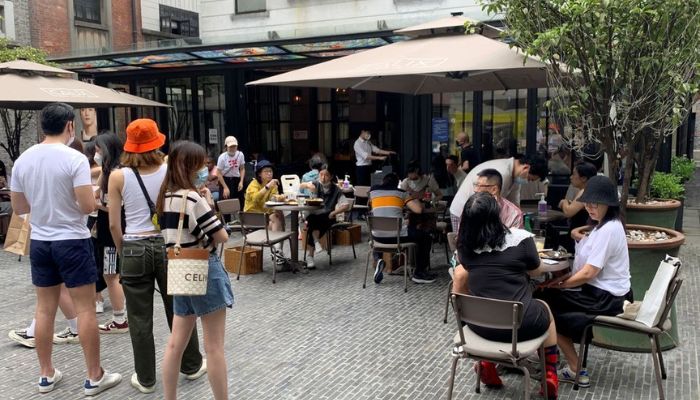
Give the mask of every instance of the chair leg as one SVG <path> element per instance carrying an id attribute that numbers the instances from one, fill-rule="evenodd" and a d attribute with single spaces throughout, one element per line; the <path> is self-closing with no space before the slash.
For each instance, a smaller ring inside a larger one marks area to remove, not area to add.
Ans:
<path id="1" fill-rule="evenodd" d="M 446 324 L 447 323 L 447 319 L 449 307 L 451 296 L 451 292 L 453 284 L 453 281 L 451 280 L 448 285 L 447 296 L 445 307 L 444 318 L 443 322 Z"/>
<path id="2" fill-rule="evenodd" d="M 457 363 L 459 362 L 459 356 L 453 355 L 453 359 L 451 368 L 451 372 L 448 387 L 448 394 L 447 399 L 450 400 L 452 399 L 454 383 L 456 372 Z"/>
<path id="3" fill-rule="evenodd" d="M 538 350 L 539 354 L 540 362 L 540 366 L 542 371 L 541 378 L 541 385 L 543 389 L 544 399 L 548 399 L 549 397 L 548 393 L 546 367 L 546 356 L 544 348 L 544 342 Z"/>
<path id="4" fill-rule="evenodd" d="M 524 374 L 523 380 L 524 400 L 529 400 L 530 398 L 530 377 L 529 370 L 525 367 L 519 367 L 520 370 L 523 371 L 523 376 Z"/>
<path id="5" fill-rule="evenodd" d="M 235 279 L 239 280 L 240 278 L 240 274 L 242 266 L 242 264 L 244 256 L 243 252 L 245 249 L 247 241 L 246 240 L 245 235 L 243 245 L 241 250 L 241 254 L 239 256 L 239 261 L 238 265 L 237 278 Z"/>
<path id="6" fill-rule="evenodd" d="M 330 230 L 326 233 L 327 252 L 329 259 L 329 265 L 332 265 L 331 243 L 331 237 L 333 232 L 334 231 Z"/>
<path id="7" fill-rule="evenodd" d="M 309 241 L 309 236 L 308 229 L 306 232 L 304 244 L 304 255 L 303 259 L 305 263 L 306 262 L 307 256 L 307 249 Z"/>
<path id="8" fill-rule="evenodd" d="M 373 250 L 370 246 L 370 251 L 368 252 L 367 257 L 365 272 L 364 276 L 363 289 L 366 288 L 366 283 L 368 272 L 369 265 L 370 259 L 373 253 Z"/>
<path id="9" fill-rule="evenodd" d="M 659 341 L 659 339 L 658 335 L 655 335 L 654 338 L 657 350 L 657 354 L 659 359 L 660 366 L 662 379 L 667 379 L 667 375 L 664 362 L 663 360 L 662 351 Z"/>
<path id="10" fill-rule="evenodd" d="M 478 359 L 476 362 L 476 382 L 475 391 L 477 394 L 480 393 L 480 386 L 481 382 L 480 378 L 481 372 L 481 363 Z"/>
<path id="11" fill-rule="evenodd" d="M 357 259 L 354 243 L 354 240 L 351 239 L 351 245 L 353 253 L 353 258 L 356 259 Z"/>
<path id="12" fill-rule="evenodd" d="M 444 243 L 445 251 L 446 261 L 448 265 L 451 265 L 450 254 L 449 249 L 449 245 L 447 240 L 446 233 L 444 239 Z"/>
<path id="13" fill-rule="evenodd" d="M 656 356 L 660 353 L 660 349 L 657 346 L 656 341 L 653 335 L 649 335 L 650 344 L 651 344 L 653 364 L 654 364 L 654 370 L 656 382 L 660 400 L 664 400 L 665 398 L 663 388 L 660 365 L 659 364 L 659 360 Z"/>
<path id="14" fill-rule="evenodd" d="M 407 292 L 408 272 L 409 266 L 412 265 L 411 252 L 410 248 L 407 252 L 406 260 L 406 264 L 404 268 L 404 290 L 405 294 Z M 400 255 L 399 258 L 400 260 Z"/>

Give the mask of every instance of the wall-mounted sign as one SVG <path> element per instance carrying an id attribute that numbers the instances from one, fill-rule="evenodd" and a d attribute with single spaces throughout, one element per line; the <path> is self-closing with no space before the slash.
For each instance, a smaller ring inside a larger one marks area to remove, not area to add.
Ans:
<path id="1" fill-rule="evenodd" d="M 217 129 L 211 128 L 208 131 L 208 138 L 209 144 L 218 144 L 218 133 Z"/>

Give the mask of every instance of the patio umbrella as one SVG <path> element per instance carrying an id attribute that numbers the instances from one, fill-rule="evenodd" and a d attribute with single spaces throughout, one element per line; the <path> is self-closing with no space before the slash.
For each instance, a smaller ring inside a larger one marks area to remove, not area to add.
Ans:
<path id="1" fill-rule="evenodd" d="M 263 85 L 305 87 L 346 88 L 401 93 L 414 95 L 446 92 L 517 89 L 547 87 L 545 64 L 531 57 L 526 56 L 502 42 L 477 34 L 453 34 L 451 35 L 424 36 L 360 52 L 318 64 L 248 83 L 248 85 Z M 416 31 L 433 31 L 429 26 Z"/>
<path id="2" fill-rule="evenodd" d="M 40 109 L 51 102 L 64 102 L 79 108 L 92 107 L 125 106 L 129 107 L 136 106 L 170 107 L 168 105 L 96 85 L 74 79 L 75 74 L 70 71 L 22 60 L 0 63 L 0 108 L 5 108 L 29 110 Z"/>

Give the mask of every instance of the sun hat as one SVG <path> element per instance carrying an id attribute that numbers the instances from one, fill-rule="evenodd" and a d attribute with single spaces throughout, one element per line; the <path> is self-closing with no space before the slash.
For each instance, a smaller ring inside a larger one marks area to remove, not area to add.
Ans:
<path id="1" fill-rule="evenodd" d="M 273 164 L 270 162 L 266 160 L 260 160 L 256 165 L 255 169 L 256 173 L 259 173 L 262 169 L 267 168 L 273 168 Z"/>
<path id="2" fill-rule="evenodd" d="M 234 146 L 238 146 L 238 142 L 236 138 L 233 136 L 229 136 L 225 138 L 225 146 L 227 147 Z"/>
<path id="3" fill-rule="evenodd" d="M 137 119 L 131 122 L 127 127 L 126 131 L 127 137 L 124 146 L 124 151 L 134 153 L 144 153 L 155 150 L 163 146 L 167 137 L 159 131 L 157 124 L 154 120 L 145 118 L 143 119 Z"/>
<path id="4" fill-rule="evenodd" d="M 596 203 L 611 206 L 619 206 L 619 199 L 616 185 L 613 182 L 609 177 L 597 175 L 588 180 L 583 194 L 579 197 L 578 201 L 584 203 Z"/>

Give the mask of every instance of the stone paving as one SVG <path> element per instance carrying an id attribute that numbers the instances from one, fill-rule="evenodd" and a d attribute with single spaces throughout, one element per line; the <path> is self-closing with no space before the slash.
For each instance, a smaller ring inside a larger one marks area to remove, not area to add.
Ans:
<path id="1" fill-rule="evenodd" d="M 440 275 L 437 283 L 429 285 L 409 284 L 409 293 L 403 293 L 403 276 L 388 276 L 379 286 L 371 282 L 363 291 L 362 284 L 367 246 L 361 243 L 358 247 L 358 259 L 353 261 L 350 247 L 335 247 L 334 265 L 328 266 L 326 257 L 317 257 L 317 269 L 307 274 L 278 273 L 277 284 L 272 285 L 270 263 L 266 256 L 263 273 L 242 277 L 240 281 L 233 280 L 236 303 L 227 316 L 226 356 L 228 360 L 230 397 L 240 399 L 445 399 L 450 365 L 450 342 L 456 328 L 452 315 L 446 325 L 442 321 L 448 278 L 444 264 L 444 249 L 436 247 L 431 262 Z M 0 284 L 3 301 L 0 305 L 4 331 L 0 340 L 0 395 L 0 399 L 73 399 L 82 397 L 81 385 L 84 378 L 84 365 L 79 345 L 59 345 L 54 347 L 54 363 L 64 374 L 64 379 L 53 393 L 39 396 L 36 387 L 38 365 L 34 351 L 17 345 L 6 337 L 7 330 L 24 326 L 31 320 L 34 302 L 27 258 L 18 263 L 16 256 L 0 251 L 0 266 L 7 276 Z M 700 276 L 698 258 L 700 251 L 700 220 L 697 208 L 686 208 L 685 217 L 688 240 L 680 252 L 685 264 L 685 282 L 677 302 L 680 337 L 680 346 L 663 354 L 669 373 L 665 385 L 668 399 L 700 399 L 699 353 L 700 347 L 700 307 L 695 299 L 700 297 Z M 589 358 L 592 387 L 575 392 L 567 383 L 561 386 L 559 399 L 658 399 L 650 355 L 614 352 L 592 347 Z M 155 395 L 143 395 L 131 387 L 128 381 L 133 370 L 129 335 L 101 336 L 102 361 L 107 369 L 121 373 L 125 379 L 120 385 L 98 396 L 103 399 L 162 399 L 162 388 L 159 382 Z M 461 363 L 457 378 L 454 399 L 520 399 L 521 376 L 510 374 L 504 377 L 505 387 L 501 390 L 483 389 L 480 395 L 473 392 L 474 376 L 470 364 Z M 178 393 L 182 399 L 210 399 L 211 395 L 206 378 L 192 382 L 181 379 Z M 168 334 L 163 314 L 156 311 L 157 360 L 161 360 Z M 59 312 L 56 330 L 64 328 Z M 104 323 L 111 308 L 98 318 Z M 533 384 L 533 398 L 539 398 Z M 163 306 L 156 299 L 156 310 Z"/>

